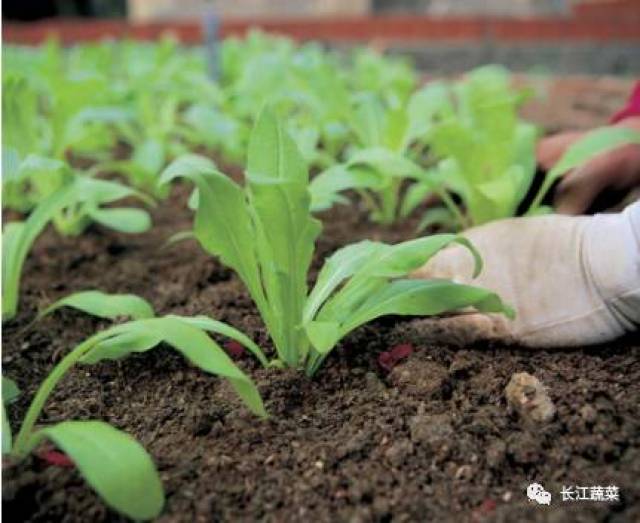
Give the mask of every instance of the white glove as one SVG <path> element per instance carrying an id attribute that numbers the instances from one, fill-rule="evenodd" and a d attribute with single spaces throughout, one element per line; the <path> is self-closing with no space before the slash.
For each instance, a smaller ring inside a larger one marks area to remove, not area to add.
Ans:
<path id="1" fill-rule="evenodd" d="M 484 261 L 484 269 L 478 278 L 472 279 L 473 263 L 470 255 L 460 246 L 446 248 L 412 276 L 427 278 L 450 278 L 457 282 L 483 286 L 496 292 L 517 311 L 515 321 L 499 315 L 470 314 L 447 319 L 449 331 L 459 329 L 466 341 L 477 339 L 499 339 L 532 347 L 565 347 L 595 344 L 615 339 L 627 332 L 636 330 L 640 324 L 640 200 L 627 207 L 623 213 L 576 217 L 557 215 L 503 220 L 468 230 L 463 234 L 477 247 Z"/>

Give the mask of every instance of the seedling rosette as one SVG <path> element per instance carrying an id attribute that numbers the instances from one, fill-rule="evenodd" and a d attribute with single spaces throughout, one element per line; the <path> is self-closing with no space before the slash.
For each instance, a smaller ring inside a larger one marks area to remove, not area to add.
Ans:
<path id="1" fill-rule="evenodd" d="M 112 508 L 133 519 L 146 520 L 158 516 L 164 504 L 163 489 L 156 469 L 149 455 L 132 437 L 102 421 L 66 421 L 41 427 L 35 425 L 46 402 L 55 387 L 75 364 L 93 364 L 107 360 L 118 360 L 132 353 L 148 351 L 164 343 L 183 355 L 190 363 L 207 372 L 227 379 L 243 402 L 256 415 L 264 417 L 266 413 L 259 394 L 254 384 L 231 360 L 220 346 L 205 333 L 214 332 L 237 341 L 251 351 L 255 351 L 255 344 L 241 333 L 229 326 L 205 317 L 155 316 L 152 307 L 144 300 L 134 295 L 109 295 L 95 291 L 85 291 L 63 298 L 41 312 L 39 319 L 62 307 L 71 307 L 98 317 L 113 319 L 124 316 L 133 317 L 132 321 L 113 326 L 90 337 L 78 345 L 63 358 L 41 384 L 30 405 L 14 440 L 5 408 L 20 394 L 14 381 L 3 376 L 3 399 L 2 422 L 3 452 L 16 462 L 31 454 L 44 440 L 49 440 L 66 453 L 87 482 Z"/>
<path id="2" fill-rule="evenodd" d="M 413 280 L 406 277 L 423 265 L 441 249 L 453 243 L 464 245 L 475 259 L 477 272 L 481 267 L 480 258 L 472 246 L 463 238 L 453 235 L 431 236 L 395 245 L 366 241 L 344 247 L 327 259 L 312 290 L 308 292 L 308 273 L 321 224 L 311 215 L 307 168 L 295 144 L 273 113 L 267 109 L 259 115 L 250 139 L 245 186 L 241 186 L 219 171 L 211 161 L 201 156 L 191 155 L 178 158 L 162 174 L 161 181 L 167 183 L 178 177 L 184 177 L 194 182 L 198 194 L 193 233 L 202 247 L 234 270 L 247 288 L 269 332 L 275 347 L 278 364 L 304 369 L 310 376 L 315 373 L 324 359 L 343 337 L 363 324 L 385 315 L 435 315 L 471 306 L 480 311 L 512 314 L 511 310 L 493 293 L 487 290 L 440 280 Z"/>

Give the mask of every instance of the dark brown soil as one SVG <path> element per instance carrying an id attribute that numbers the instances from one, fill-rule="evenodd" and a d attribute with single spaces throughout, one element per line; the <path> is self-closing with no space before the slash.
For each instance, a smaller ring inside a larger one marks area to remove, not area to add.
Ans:
<path id="1" fill-rule="evenodd" d="M 246 412 L 225 382 L 195 369 L 166 347 L 117 362 L 73 369 L 52 395 L 40 421 L 44 423 L 72 419 L 102 419 L 134 435 L 154 457 L 166 489 L 167 503 L 159 522 L 222 521 L 475 521 L 640 522 L 640 335 L 601 347 L 569 351 L 530 351 L 511 347 L 470 345 L 432 321 L 387 318 L 357 330 L 338 347 L 312 381 L 293 371 L 260 370 L 248 356 L 238 361 L 257 382 L 271 416 L 263 422 Z M 154 229 L 143 236 L 120 235 L 95 227 L 79 238 L 62 238 L 49 229 L 36 243 L 25 268 L 19 317 L 4 327 L 3 374 L 15 379 L 24 393 L 9 411 L 15 431 L 39 383 L 68 350 L 109 323 L 66 309 L 28 328 L 37 310 L 59 297 L 84 289 L 137 293 L 152 302 L 158 313 L 206 314 L 238 327 L 267 349 L 271 346 L 250 299 L 233 273 L 203 253 L 193 240 L 161 249 L 169 235 L 192 226 L 185 204 L 187 187 L 179 187 L 154 213 Z M 3 512 L 8 521 L 117 521 L 123 518 L 107 509 L 73 469 L 51 466 L 35 456 L 20 464 L 3 463 Z M 319 241 L 314 269 L 336 248 L 365 237 L 397 242 L 412 236 L 416 221 L 388 230 L 369 224 L 362 209 L 341 207 L 323 215 L 324 231 Z M 522 371 L 533 373 L 547 386 L 558 413 L 547 426 L 530 427 L 508 410 L 503 391 L 513 373 Z M 561 501 L 561 486 L 619 486 L 621 502 Z M 411 343 L 416 350 L 388 375 L 377 363 L 379 354 L 401 343 Z M 524 489 L 535 480 L 553 494 L 550 507 L 528 502 Z"/>
<path id="2" fill-rule="evenodd" d="M 564 352 L 529 351 L 505 347 L 461 346 L 436 342 L 421 320 L 402 321 L 390 318 L 360 329 L 342 343 L 312 382 L 299 373 L 259 370 L 250 358 L 239 361 L 256 380 L 272 417 L 260 422 L 241 406 L 224 381 L 195 370 L 166 347 L 119 362 L 75 369 L 63 380 L 46 407 L 42 423 L 71 419 L 103 419 L 136 436 L 153 455 L 166 488 L 167 504 L 160 521 L 465 521 L 637 521 L 640 517 L 640 339 L 630 338 L 602 348 Z M 140 294 L 151 301 L 159 313 L 208 314 L 237 326 L 267 348 L 269 342 L 249 298 L 235 276 L 189 241 L 161 251 L 162 244 L 172 233 L 189 227 L 190 215 L 183 207 L 187 189 L 181 186 L 155 213 L 155 228 L 147 235 L 125 236 L 94 228 L 78 239 L 59 238 L 51 229 L 38 241 L 26 266 L 20 314 L 4 331 L 3 372 L 17 381 L 24 395 L 9 411 L 15 429 L 37 386 L 65 352 L 107 323 L 66 309 L 25 330 L 38 308 L 73 291 L 90 288 Z M 73 469 L 50 466 L 36 456 L 19 465 L 4 464 L 3 509 L 11 521 L 99 521 L 120 519 L 103 505 Z M 546 384 L 559 412 L 555 420 L 545 427 L 529 428 L 507 411 L 503 390 L 513 372 L 532 372 Z M 325 231 L 318 244 L 321 257 L 350 241 L 370 236 L 394 242 L 411 236 L 413 223 L 387 232 L 370 224 L 361 210 L 341 207 L 325 215 Z M 562 485 L 618 485 L 622 493 L 621 503 L 563 502 L 558 498 Z M 378 354 L 400 343 L 413 343 L 416 351 L 388 375 L 377 366 Z M 525 487 L 535 479 L 555 496 L 550 507 L 535 506 L 525 498 Z"/>

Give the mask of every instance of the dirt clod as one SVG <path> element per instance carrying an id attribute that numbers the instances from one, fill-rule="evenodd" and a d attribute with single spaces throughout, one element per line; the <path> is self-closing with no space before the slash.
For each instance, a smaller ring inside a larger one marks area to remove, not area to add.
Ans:
<path id="1" fill-rule="evenodd" d="M 533 425 L 546 423 L 553 419 L 556 411 L 555 407 L 544 386 L 535 376 L 525 372 L 520 372 L 513 375 L 505 389 L 505 393 L 508 405 L 518 413 L 525 422 Z"/>
<path id="2" fill-rule="evenodd" d="M 412 359 L 403 364 L 396 366 L 391 372 L 388 377 L 388 381 L 394 386 L 419 399 L 426 399 L 440 395 L 447 379 L 447 373 L 446 368 L 439 364 L 431 361 Z"/>

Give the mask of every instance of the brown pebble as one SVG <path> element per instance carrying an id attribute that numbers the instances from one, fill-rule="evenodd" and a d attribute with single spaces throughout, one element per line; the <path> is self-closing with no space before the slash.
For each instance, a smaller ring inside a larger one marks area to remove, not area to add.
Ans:
<path id="1" fill-rule="evenodd" d="M 536 377 L 526 372 L 513 374 L 508 384 L 505 389 L 506 398 L 509 406 L 518 413 L 523 420 L 531 424 L 536 424 L 545 423 L 553 419 L 556 411 L 555 407 L 549 396 L 545 387 Z"/>

